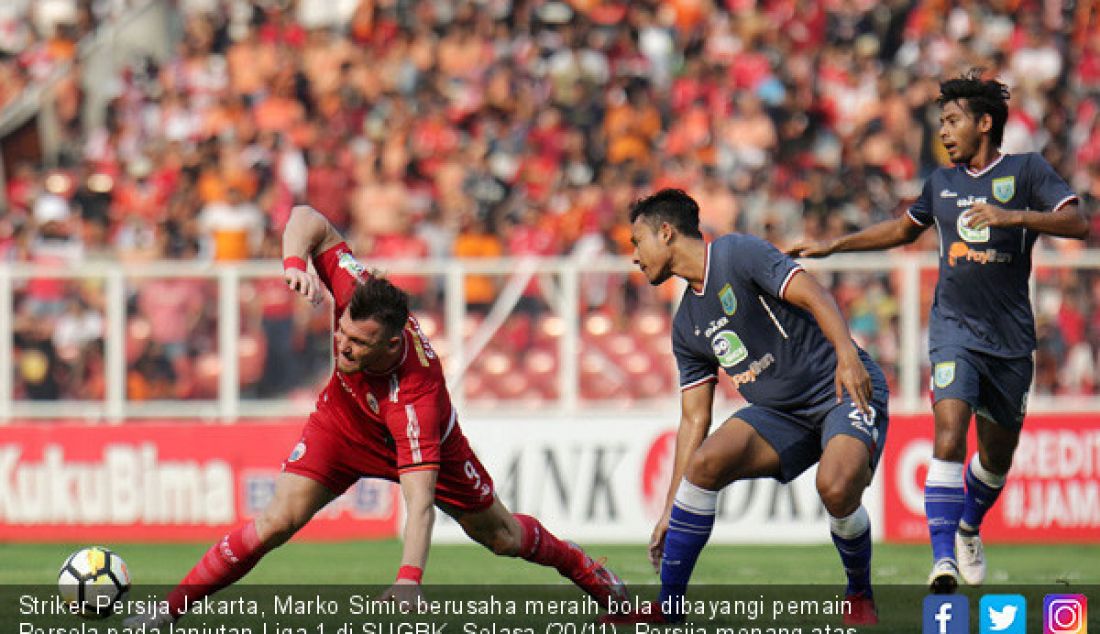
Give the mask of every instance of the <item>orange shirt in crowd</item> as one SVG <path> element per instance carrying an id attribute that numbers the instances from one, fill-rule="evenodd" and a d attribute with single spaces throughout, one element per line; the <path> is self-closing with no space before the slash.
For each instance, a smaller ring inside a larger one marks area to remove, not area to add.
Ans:
<path id="1" fill-rule="evenodd" d="M 490 234 L 478 232 L 463 232 L 456 237 L 453 246 L 453 255 L 458 258 L 490 258 L 503 256 L 503 244 L 497 236 Z M 487 304 L 494 301 L 496 293 L 495 285 L 492 277 L 480 275 L 467 275 L 465 283 L 466 300 L 468 303 Z"/>

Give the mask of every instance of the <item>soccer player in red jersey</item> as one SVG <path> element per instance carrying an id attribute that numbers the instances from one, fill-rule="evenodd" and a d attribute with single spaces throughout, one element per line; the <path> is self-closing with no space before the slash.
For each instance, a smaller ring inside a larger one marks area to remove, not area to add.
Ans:
<path id="1" fill-rule="evenodd" d="M 213 546 L 167 597 L 169 613 L 143 618 L 148 626 L 162 625 L 183 615 L 190 604 L 242 578 L 266 553 L 288 541 L 319 510 L 363 476 L 399 481 L 407 509 L 403 553 L 395 582 L 381 597 L 412 603 L 420 599 L 419 586 L 427 558 L 434 518 L 433 504 L 453 517 L 470 537 L 498 555 L 516 557 L 554 568 L 606 607 L 609 599 L 626 600 L 625 588 L 619 578 L 576 545 L 559 540 L 531 516 L 510 513 L 495 494 L 493 482 L 464 437 L 447 389 L 441 363 L 408 308 L 408 296 L 386 279 L 369 274 L 325 217 L 308 206 L 295 207 L 283 235 L 284 279 L 290 288 L 317 304 L 328 288 L 334 299 L 335 334 L 334 339 L 335 370 L 277 480 L 273 501 L 255 518 L 234 529 Z M 307 272 L 306 258 L 312 259 L 317 274 Z"/>

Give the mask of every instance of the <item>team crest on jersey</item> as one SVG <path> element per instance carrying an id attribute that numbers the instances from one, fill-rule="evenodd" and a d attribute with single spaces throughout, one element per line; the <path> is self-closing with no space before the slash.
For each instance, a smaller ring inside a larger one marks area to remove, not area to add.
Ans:
<path id="1" fill-rule="evenodd" d="M 1008 176 L 995 179 L 992 182 L 992 193 L 995 199 L 1003 203 L 1007 203 L 1015 196 L 1015 181 L 1014 176 Z"/>
<path id="2" fill-rule="evenodd" d="M 367 395 L 367 403 L 370 409 L 374 414 L 378 415 L 380 410 L 379 409 L 379 404 L 377 400 L 373 394 L 368 392 Z"/>
<path id="3" fill-rule="evenodd" d="M 721 302 L 723 310 L 727 316 L 732 316 L 736 312 L 737 306 L 737 300 L 730 284 L 726 284 L 719 292 L 719 298 Z"/>
<path id="4" fill-rule="evenodd" d="M 347 272 L 356 277 L 361 277 L 366 269 L 350 252 L 343 251 L 339 254 L 338 261 L 338 266 L 346 270 Z"/>
<path id="5" fill-rule="evenodd" d="M 955 379 L 955 371 L 956 363 L 952 361 L 950 362 L 943 362 L 935 364 L 934 373 L 935 386 L 941 389 L 948 387 Z"/>
<path id="6" fill-rule="evenodd" d="M 748 352 L 741 339 L 735 332 L 726 330 L 718 333 L 712 340 L 712 347 L 719 363 L 723 367 L 728 368 L 736 365 L 748 357 Z"/>
<path id="7" fill-rule="evenodd" d="M 288 459 L 288 462 L 295 462 L 301 459 L 305 455 L 306 451 L 306 444 L 300 441 L 296 444 L 291 453 Z"/>

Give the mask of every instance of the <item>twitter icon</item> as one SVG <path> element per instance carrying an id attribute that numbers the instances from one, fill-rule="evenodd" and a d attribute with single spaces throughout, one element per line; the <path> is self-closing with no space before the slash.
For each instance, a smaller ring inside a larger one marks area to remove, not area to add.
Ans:
<path id="1" fill-rule="evenodd" d="M 1026 634 L 1026 600 L 1022 595 L 1014 594 L 1000 594 L 996 595 L 986 595 L 981 598 L 979 605 L 979 614 L 980 634 Z"/>

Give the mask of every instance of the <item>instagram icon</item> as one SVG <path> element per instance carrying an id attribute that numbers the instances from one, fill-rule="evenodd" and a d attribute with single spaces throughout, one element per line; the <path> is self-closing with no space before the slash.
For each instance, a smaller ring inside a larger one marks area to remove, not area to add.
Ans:
<path id="1" fill-rule="evenodd" d="M 1044 634 L 1087 634 L 1087 601 L 1085 595 L 1075 594 L 1049 594 L 1044 597 L 1043 608 Z"/>

